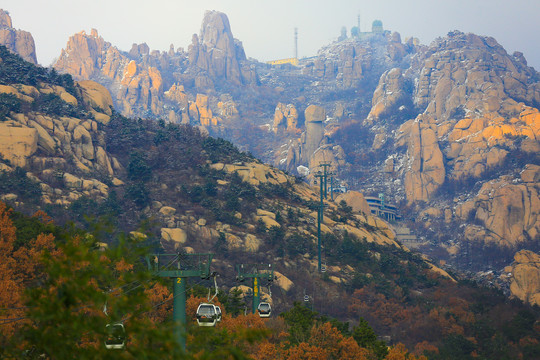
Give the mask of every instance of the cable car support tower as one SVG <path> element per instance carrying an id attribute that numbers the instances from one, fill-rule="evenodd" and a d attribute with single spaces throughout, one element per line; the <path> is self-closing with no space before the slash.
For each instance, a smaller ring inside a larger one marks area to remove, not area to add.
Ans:
<path id="1" fill-rule="evenodd" d="M 253 298 L 252 303 L 252 314 L 256 313 L 259 306 L 260 300 L 260 294 L 261 280 L 265 280 L 270 283 L 274 281 L 275 277 L 273 268 L 272 264 L 237 264 L 237 281 L 242 282 L 248 279 L 252 279 L 251 285 L 252 285 Z"/>
<path id="2" fill-rule="evenodd" d="M 173 280 L 173 319 L 175 326 L 174 334 L 177 341 L 184 351 L 186 347 L 186 279 L 192 277 L 197 277 L 201 279 L 207 279 L 215 275 L 210 272 L 210 267 L 214 254 L 208 253 L 201 253 L 199 254 L 157 254 L 148 256 L 146 259 L 149 270 L 154 272 L 157 276 L 169 278 Z"/>
<path id="3" fill-rule="evenodd" d="M 328 176 L 332 176 L 335 174 L 327 169 L 332 164 L 324 162 L 322 162 L 318 165 L 323 168 L 323 172 L 319 171 L 313 175 L 317 178 L 320 185 L 320 203 L 318 211 L 317 225 L 318 251 L 318 271 L 323 273 L 326 269 L 323 269 L 321 257 L 322 249 L 321 224 L 323 222 L 324 210 L 324 201 L 327 197 L 327 180 Z M 333 199 L 333 192 L 332 194 L 332 201 Z M 331 177 L 331 183 L 333 180 Z"/>

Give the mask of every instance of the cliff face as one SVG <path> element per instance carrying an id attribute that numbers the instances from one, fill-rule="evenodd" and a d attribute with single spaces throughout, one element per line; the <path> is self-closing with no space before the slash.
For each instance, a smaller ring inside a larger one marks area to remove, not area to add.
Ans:
<path id="1" fill-rule="evenodd" d="M 6 46 L 11 51 L 19 55 L 25 60 L 34 64 L 37 64 L 34 39 L 30 33 L 26 31 L 16 29 L 12 27 L 12 22 L 11 18 L 7 12 L 1 9 L 0 10 L 0 44 Z"/>
<path id="2" fill-rule="evenodd" d="M 77 80 L 92 79 L 103 83 L 110 90 L 117 109 L 127 116 L 162 118 L 172 122 L 209 126 L 219 124 L 217 119 L 192 117 L 189 109 L 195 106 L 197 94 L 206 92 L 217 87 L 237 86 L 257 84 L 258 78 L 254 70 L 249 66 L 241 43 L 233 37 L 227 17 L 222 13 L 212 11 L 205 14 L 200 35 L 194 35 L 192 43 L 186 53 L 181 48 L 175 51 L 172 44 L 168 52 L 151 51 L 146 44 L 134 44 L 129 52 L 121 51 L 107 42 L 93 29 L 89 35 L 84 32 L 72 35 L 54 66 L 59 72 L 71 74 Z M 213 96 L 208 102 L 215 112 L 220 112 L 218 108 L 219 98 Z M 225 116 L 234 118 L 235 114 Z"/>

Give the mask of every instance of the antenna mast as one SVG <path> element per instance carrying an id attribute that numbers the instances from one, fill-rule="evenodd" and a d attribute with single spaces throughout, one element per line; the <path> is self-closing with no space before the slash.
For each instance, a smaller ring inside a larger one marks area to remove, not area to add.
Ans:
<path id="1" fill-rule="evenodd" d="M 298 58 L 298 28 L 295 27 L 294 30 L 294 56 L 297 60 Z"/>

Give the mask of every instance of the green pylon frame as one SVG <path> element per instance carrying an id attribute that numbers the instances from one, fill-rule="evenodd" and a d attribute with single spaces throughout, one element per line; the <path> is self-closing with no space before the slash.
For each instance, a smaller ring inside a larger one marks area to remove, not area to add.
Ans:
<path id="1" fill-rule="evenodd" d="M 320 190 L 320 203 L 317 216 L 317 228 L 318 250 L 318 271 L 322 273 L 322 263 L 321 259 L 322 253 L 322 244 L 321 227 L 321 223 L 323 222 L 324 196 L 323 189 L 326 175 L 319 172 L 313 176 L 319 178 Z"/>
<path id="2" fill-rule="evenodd" d="M 185 331 L 187 322 L 186 319 L 186 279 L 192 277 L 197 277 L 203 279 L 209 279 L 212 275 L 210 267 L 214 254 L 210 253 L 200 253 L 198 254 L 154 254 L 146 257 L 147 264 L 150 271 L 154 272 L 157 276 L 169 278 L 173 279 L 173 321 L 175 325 L 174 336 L 183 351 L 186 347 L 186 335 Z"/>
<path id="3" fill-rule="evenodd" d="M 252 308 L 252 313 L 256 313 L 260 302 L 260 292 L 261 280 L 265 280 L 269 282 L 273 282 L 276 278 L 274 274 L 273 265 L 271 264 L 237 264 L 237 281 L 242 282 L 248 279 L 252 279 L 251 284 L 251 288 L 253 293 Z"/>
<path id="4" fill-rule="evenodd" d="M 323 189 L 323 193 L 325 200 L 327 197 L 327 178 L 330 174 L 327 169 L 327 168 L 331 166 L 331 164 L 329 163 L 320 163 L 319 166 L 323 168 L 323 178 L 320 180 L 323 180 L 324 184 L 324 185 L 320 187 Z"/>

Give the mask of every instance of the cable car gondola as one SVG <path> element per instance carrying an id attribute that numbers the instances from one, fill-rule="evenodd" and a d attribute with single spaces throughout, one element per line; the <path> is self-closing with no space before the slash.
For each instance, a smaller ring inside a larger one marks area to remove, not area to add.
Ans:
<path id="1" fill-rule="evenodd" d="M 220 322 L 222 319 L 222 314 L 221 310 L 219 306 L 215 306 L 217 315 L 217 322 Z"/>
<path id="2" fill-rule="evenodd" d="M 126 337 L 124 325 L 121 323 L 106 324 L 107 338 L 105 344 L 106 349 L 120 350 L 125 348 L 125 343 Z"/>
<path id="3" fill-rule="evenodd" d="M 218 316 L 215 305 L 208 303 L 201 303 L 198 307 L 196 315 L 198 326 L 215 326 L 218 320 Z"/>
<path id="4" fill-rule="evenodd" d="M 270 303 L 266 302 L 261 302 L 258 306 L 257 310 L 261 318 L 266 318 L 270 317 L 271 313 L 271 307 Z"/>

